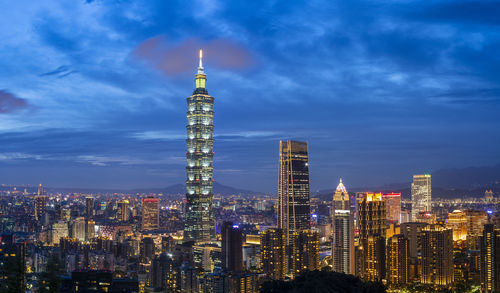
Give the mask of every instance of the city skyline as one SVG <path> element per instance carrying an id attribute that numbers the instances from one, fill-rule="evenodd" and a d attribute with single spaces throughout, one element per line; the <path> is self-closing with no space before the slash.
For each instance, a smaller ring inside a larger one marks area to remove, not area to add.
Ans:
<path id="1" fill-rule="evenodd" d="M 500 38 L 493 32 L 498 24 L 492 12 L 499 9 L 498 3 L 479 1 L 477 5 L 465 2 L 404 3 L 397 1 L 382 5 L 361 1 L 353 3 L 277 3 L 242 10 L 238 3 L 169 3 L 133 1 L 121 4 L 84 1 L 70 4 L 51 2 L 27 5 L 7 3 L 2 16 L 2 52 L 0 94 L 0 175 L 7 184 L 39 184 L 60 187 L 137 188 L 170 186 L 184 181 L 184 94 L 190 87 L 197 49 L 205 48 L 213 87 L 218 98 L 215 138 L 215 180 L 224 184 L 257 191 L 276 192 L 276 145 L 279 140 L 306 140 L 310 145 L 311 189 L 333 189 L 332 178 L 342 178 L 352 186 L 378 186 L 389 183 L 408 182 L 412 175 L 450 167 L 487 166 L 498 164 L 500 135 L 497 58 L 494 52 Z"/>

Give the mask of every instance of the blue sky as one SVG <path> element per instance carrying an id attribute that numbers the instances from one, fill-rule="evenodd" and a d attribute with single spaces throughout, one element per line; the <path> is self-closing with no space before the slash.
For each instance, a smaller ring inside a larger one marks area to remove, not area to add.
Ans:
<path id="1" fill-rule="evenodd" d="M 160 187 L 183 182 L 185 178 L 185 124 L 186 98 L 193 90 L 198 48 L 205 49 L 205 67 L 208 77 L 207 89 L 215 98 L 215 180 L 228 185 L 262 191 L 276 192 L 279 139 L 307 140 L 309 144 L 312 189 L 334 188 L 340 176 L 348 186 L 370 186 L 409 181 L 413 173 L 430 172 L 441 168 L 492 165 L 500 162 L 500 3 L 492 1 L 245 1 L 4 1 L 0 14 L 0 183 L 17 184 L 43 182 L 47 186 L 113 188 Z"/>

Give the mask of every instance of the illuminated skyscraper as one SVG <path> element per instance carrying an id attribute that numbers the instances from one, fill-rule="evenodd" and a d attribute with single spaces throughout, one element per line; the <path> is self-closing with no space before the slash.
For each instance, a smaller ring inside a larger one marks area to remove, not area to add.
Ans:
<path id="1" fill-rule="evenodd" d="M 333 235 L 332 248 L 333 270 L 337 272 L 342 272 L 348 274 L 354 274 L 354 220 L 353 213 L 350 202 L 349 195 L 341 179 L 333 196 L 332 209 L 332 225 Z"/>
<path id="2" fill-rule="evenodd" d="M 488 217 L 486 211 L 476 210 L 466 210 L 467 226 L 467 247 L 472 250 L 479 250 L 479 243 L 480 243 L 479 239 L 483 234 L 484 225 L 488 223 Z"/>
<path id="3" fill-rule="evenodd" d="M 453 243 L 453 234 L 452 230 L 441 225 L 434 224 L 432 225 L 428 225 L 422 229 L 420 238 L 421 242 L 421 264 L 422 262 L 420 278 L 421 283 L 433 285 L 440 287 L 448 287 L 454 282 Z"/>
<path id="4" fill-rule="evenodd" d="M 269 276 L 275 279 L 283 279 L 285 276 L 287 268 L 286 249 L 285 234 L 283 230 L 278 228 L 269 228 L 261 234 L 261 267 L 263 272 Z"/>
<path id="5" fill-rule="evenodd" d="M 301 230 L 291 234 L 291 258 L 290 256 L 291 263 L 289 266 L 290 272 L 295 276 L 299 275 L 302 272 L 308 270 L 315 270 L 319 269 L 319 232 L 312 230 Z"/>
<path id="6" fill-rule="evenodd" d="M 214 98 L 208 94 L 206 87 L 206 77 L 202 63 L 202 52 L 200 49 L 200 59 L 198 71 L 195 77 L 195 84 L 196 88 L 191 96 L 187 98 L 188 109 L 187 114 L 187 154 L 186 152 L 187 162 L 186 199 L 187 197 L 184 237 L 184 241 L 209 241 L 215 238 L 215 225 L 212 202 L 213 200 L 212 188 L 213 180 L 213 136 Z"/>
<path id="7" fill-rule="evenodd" d="M 360 239 L 368 238 L 368 236 L 377 234 L 382 236 L 386 234 L 387 225 L 386 220 L 386 202 L 382 198 L 382 193 L 365 193 L 362 198 L 358 202 L 358 223 L 359 235 Z"/>
<path id="8" fill-rule="evenodd" d="M 397 234 L 389 238 L 387 245 L 387 280 L 390 284 L 395 285 L 402 285 L 406 284 L 409 280 L 410 259 L 409 250 L 409 240 L 405 236 L 401 234 Z"/>
<path id="9" fill-rule="evenodd" d="M 426 174 L 424 175 L 413 175 L 413 181 L 411 186 L 412 202 L 412 221 L 416 221 L 419 212 L 431 212 L 431 174 Z"/>
<path id="10" fill-rule="evenodd" d="M 290 235 L 296 231 L 305 230 L 310 228 L 310 204 L 309 181 L 308 154 L 308 147 L 307 142 L 287 141 L 280 141 L 278 195 L 279 199 L 278 214 L 278 227 L 285 231 L 286 243 L 290 243 Z"/>
<path id="11" fill-rule="evenodd" d="M 88 197 L 86 197 L 86 215 L 87 219 L 91 219 L 94 215 L 94 198 L 90 196 Z"/>
<path id="12" fill-rule="evenodd" d="M 380 280 L 385 277 L 385 238 L 387 226 L 386 219 L 386 203 L 382 198 L 382 193 L 364 193 L 357 203 L 358 217 L 359 243 L 361 247 L 358 249 L 362 255 L 360 255 L 362 263 L 358 264 L 360 268 L 360 276 L 373 281 Z"/>
<path id="13" fill-rule="evenodd" d="M 481 270 L 480 274 L 481 280 L 481 292 L 489 293 L 498 292 L 500 291 L 500 231 L 495 228 L 493 224 L 485 224 L 483 234 L 480 239 L 481 259 Z"/>
<path id="14" fill-rule="evenodd" d="M 401 211 L 401 193 L 397 193 L 393 192 L 394 193 L 383 193 L 382 196 L 383 199 L 386 203 L 386 213 L 387 221 L 390 223 L 400 223 Z"/>
<path id="15" fill-rule="evenodd" d="M 38 191 L 34 198 L 34 214 L 36 221 L 40 221 L 45 214 L 48 198 L 43 188 L 42 184 L 40 184 L 38 188 Z"/>
<path id="16" fill-rule="evenodd" d="M 453 230 L 453 240 L 456 241 L 465 241 L 467 237 L 467 220 L 466 213 L 460 210 L 454 210 L 453 212 L 449 213 L 448 212 L 448 217 L 447 226 Z"/>
<path id="17" fill-rule="evenodd" d="M 142 229 L 145 230 L 151 229 L 155 229 L 159 228 L 159 200 L 158 198 L 150 197 L 144 197 L 146 198 L 142 198 Z"/>
<path id="18" fill-rule="evenodd" d="M 120 200 L 119 202 L 118 200 L 117 206 L 118 210 L 117 211 L 117 220 L 124 222 L 128 221 L 129 217 L 129 209 L 128 211 L 129 201 L 127 200 Z"/>

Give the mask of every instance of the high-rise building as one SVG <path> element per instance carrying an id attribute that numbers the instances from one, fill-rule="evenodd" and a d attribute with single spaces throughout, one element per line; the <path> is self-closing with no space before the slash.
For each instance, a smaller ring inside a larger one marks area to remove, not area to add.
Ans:
<path id="1" fill-rule="evenodd" d="M 332 209 L 332 228 L 333 232 L 332 247 L 333 270 L 337 272 L 342 272 L 348 274 L 354 274 L 354 218 L 348 193 L 341 179 L 333 196 Z"/>
<path id="2" fill-rule="evenodd" d="M 291 245 L 290 250 L 292 254 L 290 258 L 291 262 L 289 266 L 289 269 L 293 276 L 297 276 L 302 272 L 308 270 L 315 270 L 319 269 L 319 232 L 312 230 L 301 230 L 291 234 Z"/>
<path id="3" fill-rule="evenodd" d="M 261 233 L 261 268 L 264 273 L 271 277 L 275 279 L 282 279 L 285 277 L 287 265 L 286 252 L 286 243 L 284 230 L 279 228 L 270 228 Z"/>
<path id="4" fill-rule="evenodd" d="M 386 203 L 386 217 L 388 222 L 391 223 L 400 223 L 401 221 L 401 193 L 391 192 L 393 193 L 383 193 L 382 196 L 383 199 Z"/>
<path id="5" fill-rule="evenodd" d="M 159 226 L 159 200 L 158 198 L 150 197 L 144 197 L 146 198 L 142 198 L 142 229 L 144 230 L 153 229 L 157 229 Z"/>
<path id="6" fill-rule="evenodd" d="M 428 225 L 427 223 L 417 222 L 409 222 L 400 224 L 400 231 L 409 241 L 409 267 L 410 265 L 409 277 L 410 279 L 418 275 L 418 253 L 420 249 L 421 245 L 420 238 L 422 234 L 421 233 L 422 229 Z"/>
<path id="7" fill-rule="evenodd" d="M 411 186 L 412 202 L 412 221 L 416 221 L 419 212 L 431 212 L 431 174 L 425 174 L 423 175 L 413 175 L 413 181 Z"/>
<path id="8" fill-rule="evenodd" d="M 222 236 L 222 264 L 224 269 L 230 272 L 239 272 L 243 270 L 243 251 L 242 247 L 243 241 L 243 237 L 242 232 L 237 225 L 235 225 L 231 222 L 224 222 L 222 226 L 221 232 Z"/>
<path id="9" fill-rule="evenodd" d="M 86 221 L 84 217 L 78 217 L 72 222 L 71 237 L 80 241 L 85 241 L 86 239 Z"/>
<path id="10" fill-rule="evenodd" d="M 187 175 L 186 186 L 187 190 L 186 197 L 187 198 L 184 237 L 185 241 L 209 241 L 215 238 L 215 224 L 213 210 L 213 195 L 212 190 L 213 178 L 213 138 L 214 98 L 207 93 L 206 86 L 206 77 L 202 63 L 202 52 L 200 49 L 200 61 L 197 73 L 195 77 L 195 82 L 196 88 L 191 96 L 187 98 L 188 109 L 187 114 L 188 125 L 187 126 L 187 151 L 186 155 L 187 159 L 187 165 L 186 169 Z"/>
<path id="11" fill-rule="evenodd" d="M 290 236 L 293 232 L 310 229 L 310 204 L 309 181 L 308 154 L 308 147 L 307 142 L 287 141 L 280 141 L 278 195 L 279 199 L 278 206 L 278 227 L 284 230 L 285 234 L 286 243 L 290 243 Z"/>
<path id="12" fill-rule="evenodd" d="M 35 218 L 37 221 L 41 221 L 43 216 L 45 215 L 48 198 L 42 185 L 41 183 L 38 188 L 38 191 L 34 198 L 34 214 Z"/>
<path id="13" fill-rule="evenodd" d="M 122 222 L 127 222 L 129 218 L 129 201 L 127 200 L 121 200 L 117 202 L 117 220 L 121 221 Z"/>
<path id="14" fill-rule="evenodd" d="M 448 217 L 447 226 L 453 230 L 453 240 L 456 241 L 465 241 L 467 237 L 467 219 L 465 211 L 457 210 L 452 211 L 454 212 L 448 213 Z"/>
<path id="15" fill-rule="evenodd" d="M 480 237 L 481 263 L 480 267 L 481 269 L 480 273 L 481 285 L 481 292 L 489 293 L 498 292 L 500 291 L 500 230 L 495 228 L 493 224 L 486 224 L 484 227 L 483 236 Z"/>
<path id="16" fill-rule="evenodd" d="M 484 225 L 488 223 L 488 216 L 485 211 L 477 210 L 466 210 L 467 228 L 467 247 L 471 250 L 480 250 L 480 244 L 479 246 L 480 241 L 479 239 L 483 234 Z"/>
<path id="17" fill-rule="evenodd" d="M 387 257 L 386 266 L 387 264 L 386 278 L 389 284 L 394 285 L 402 285 L 406 284 L 409 280 L 409 271 L 410 267 L 409 260 L 409 240 L 405 236 L 401 234 L 397 234 L 388 239 L 387 246 L 387 251 L 386 253 Z"/>
<path id="18" fill-rule="evenodd" d="M 421 268 L 420 279 L 421 283 L 425 284 L 434 285 L 440 287 L 447 287 L 453 284 L 454 279 L 453 270 L 454 272 L 453 253 L 453 234 L 452 229 L 436 224 L 428 225 L 422 229 L 420 238 L 421 240 L 421 260 L 422 264 Z"/>
<path id="19" fill-rule="evenodd" d="M 86 197 L 86 215 L 87 219 L 92 219 L 92 218 L 94 215 L 94 198 L 90 196 L 88 197 Z"/>
<path id="20" fill-rule="evenodd" d="M 358 220 L 359 238 L 362 239 L 366 238 L 370 235 L 385 235 L 387 226 L 386 219 L 386 202 L 382 198 L 382 193 L 365 193 L 362 198 L 358 202 Z"/>
<path id="21" fill-rule="evenodd" d="M 362 263 L 358 264 L 360 276 L 373 281 L 378 281 L 385 277 L 385 238 L 387 226 L 386 217 L 386 203 L 382 198 L 382 193 L 364 193 L 358 200 L 357 206 L 358 218 L 359 244 L 361 247 L 357 249 L 363 254 L 360 255 Z"/>
<path id="22" fill-rule="evenodd" d="M 385 237 L 379 234 L 372 234 L 365 238 L 362 242 L 364 247 L 365 257 L 365 271 L 363 275 L 366 280 L 373 281 L 381 281 L 385 276 L 385 268 L 386 270 L 385 261 Z"/>

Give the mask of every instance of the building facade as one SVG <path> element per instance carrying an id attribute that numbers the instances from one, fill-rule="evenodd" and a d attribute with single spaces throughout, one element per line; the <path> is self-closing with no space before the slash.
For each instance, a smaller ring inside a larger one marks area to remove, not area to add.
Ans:
<path id="1" fill-rule="evenodd" d="M 420 238 L 421 242 L 421 257 L 422 261 L 420 277 L 421 283 L 425 284 L 434 285 L 440 287 L 447 287 L 451 286 L 454 280 L 453 246 L 453 234 L 452 229 L 440 225 L 434 224 L 432 225 L 428 225 L 422 229 Z"/>
<path id="2" fill-rule="evenodd" d="M 186 200 L 187 198 L 184 236 L 184 240 L 198 242 L 209 241 L 215 239 L 215 223 L 213 211 L 213 195 L 212 191 L 213 181 L 213 138 L 214 98 L 208 94 L 206 87 L 206 77 L 202 63 L 202 52 L 200 49 L 200 61 L 197 73 L 195 77 L 195 84 L 196 88 L 191 96 L 187 98 L 188 111 L 187 112 L 187 151 L 186 155 L 187 161 Z"/>
<path id="3" fill-rule="evenodd" d="M 333 196 L 332 207 L 332 229 L 333 233 L 332 246 L 333 271 L 346 273 L 347 274 L 354 274 L 354 218 L 348 193 L 341 179 Z"/>
<path id="4" fill-rule="evenodd" d="M 145 230 L 155 229 L 159 228 L 159 199 L 152 197 L 146 197 L 142 199 L 142 229 Z"/>
<path id="5" fill-rule="evenodd" d="M 280 141 L 279 164 L 279 184 L 278 195 L 279 199 L 278 206 L 278 227 L 284 230 L 285 233 L 286 243 L 290 243 L 290 235 L 297 231 L 310 229 L 310 203 L 309 180 L 308 155 L 308 147 L 307 142 L 287 141 Z"/>
<path id="6" fill-rule="evenodd" d="M 432 208 L 431 207 L 431 174 L 425 174 L 423 175 L 413 175 L 413 181 L 411 186 L 412 204 L 412 221 L 416 221 L 417 217 L 420 212 L 431 212 Z"/>
<path id="7" fill-rule="evenodd" d="M 275 279 L 283 279 L 285 276 L 287 268 L 286 249 L 286 243 L 284 230 L 279 228 L 269 228 L 261 234 L 261 268 L 264 273 L 269 276 Z"/>

